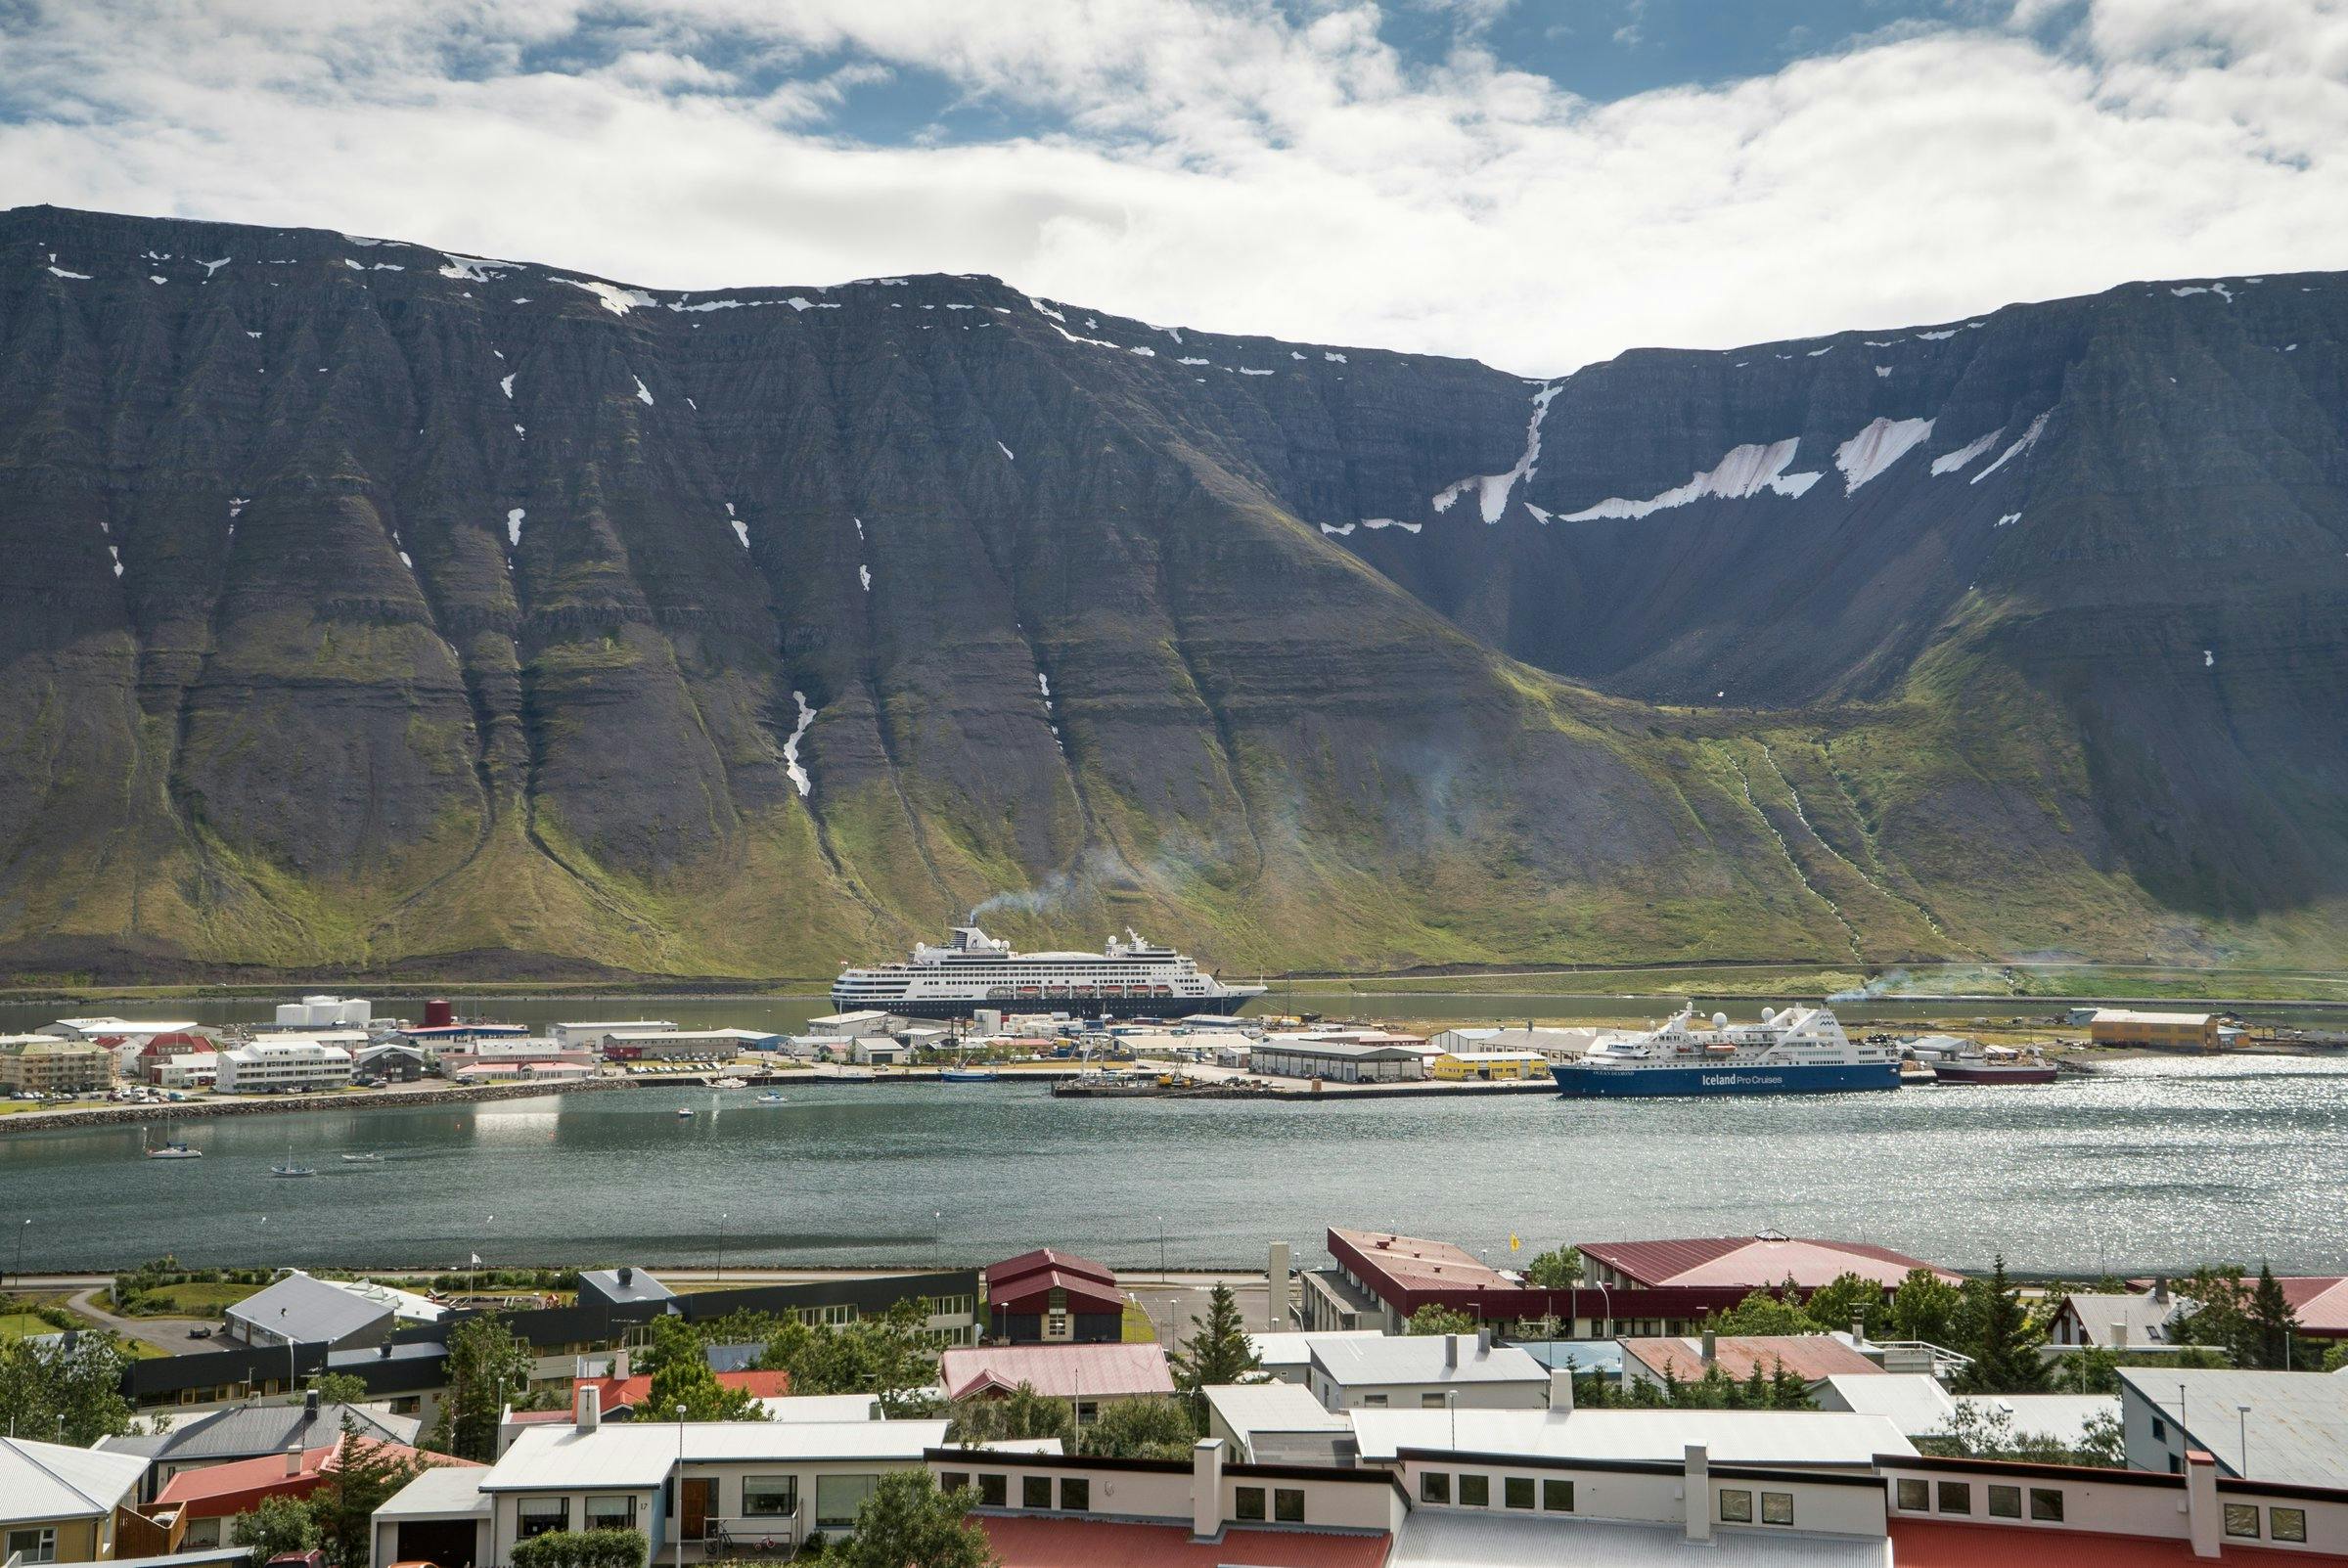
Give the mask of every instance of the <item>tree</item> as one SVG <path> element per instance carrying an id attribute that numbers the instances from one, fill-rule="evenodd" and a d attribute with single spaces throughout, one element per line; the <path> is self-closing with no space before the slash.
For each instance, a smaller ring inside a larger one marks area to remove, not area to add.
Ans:
<path id="1" fill-rule="evenodd" d="M 2117 1370 L 2121 1364 L 2119 1356 L 2107 1347 L 2088 1346 L 2065 1354 L 2051 1364 L 2048 1382 L 2054 1391 L 2087 1395 L 2119 1393 Z"/>
<path id="2" fill-rule="evenodd" d="M 653 1319 L 649 1325 L 649 1342 L 631 1353 L 631 1369 L 634 1374 L 655 1376 L 683 1360 L 706 1366 L 703 1336 L 677 1315 L 663 1315 Z"/>
<path id="3" fill-rule="evenodd" d="M 308 1388 L 317 1393 L 323 1405 L 354 1405 L 364 1403 L 368 1397 L 368 1390 L 363 1379 L 353 1374 L 337 1372 L 322 1372 L 309 1379 Z"/>
<path id="4" fill-rule="evenodd" d="M 969 1448 L 990 1442 L 1020 1439 L 1058 1438 L 1067 1453 L 1076 1449 L 1076 1432 L 1072 1412 L 1064 1403 L 1038 1395 L 1031 1385 L 1023 1383 L 1004 1396 L 970 1398 L 956 1408 L 946 1435 L 948 1442 Z"/>
<path id="5" fill-rule="evenodd" d="M 2044 1387 L 2046 1368 L 2037 1347 L 2039 1341 L 2016 1291 L 2009 1282 L 2001 1251 L 1993 1260 L 1993 1275 L 1987 1279 L 1969 1279 L 1964 1289 L 1972 1310 L 1967 1314 L 1974 1335 L 1963 1348 L 1973 1360 L 1954 1383 L 1960 1391 L 1971 1393 L 2028 1392 Z"/>
<path id="6" fill-rule="evenodd" d="M 1737 1306 L 1712 1316 L 1705 1326 L 1718 1334 L 1754 1335 L 1798 1335 L 1818 1332 L 1818 1325 L 1791 1293 L 1788 1285 L 1787 1294 L 1780 1295 L 1761 1290 L 1750 1291 Z"/>
<path id="7" fill-rule="evenodd" d="M 926 1317 L 915 1301 L 899 1300 L 883 1316 L 819 1331 L 793 1320 L 781 1322 L 760 1359 L 760 1366 L 789 1372 L 793 1394 L 868 1393 L 877 1396 L 884 1413 L 894 1419 L 926 1412 L 930 1403 L 920 1391 L 935 1379 L 936 1356 L 926 1335 Z"/>
<path id="8" fill-rule="evenodd" d="M 236 1516 L 230 1523 L 230 1543 L 251 1548 L 253 1562 L 265 1563 L 275 1556 L 304 1552 L 319 1546 L 319 1532 L 307 1500 L 285 1497 L 263 1497 L 252 1511 Z"/>
<path id="9" fill-rule="evenodd" d="M 2011 1411 L 1988 1400 L 1963 1399 L 1936 1431 L 1917 1437 L 1918 1449 L 1927 1455 L 2124 1468 L 2124 1444 L 2117 1411 L 2100 1412 L 2088 1420 L 2081 1442 L 2073 1446 L 2047 1434 L 2018 1431 Z"/>
<path id="10" fill-rule="evenodd" d="M 900 1469 L 883 1475 L 859 1508 L 853 1537 L 830 1553 L 847 1568 L 994 1568 L 998 1561 L 983 1531 L 966 1519 L 973 1501 L 968 1492 L 941 1493 L 926 1469 Z"/>
<path id="11" fill-rule="evenodd" d="M 1193 1334 L 1172 1359 L 1176 1386 L 1190 1397 L 1192 1421 L 1203 1423 L 1203 1388 L 1251 1380 L 1260 1372 L 1261 1360 L 1243 1327 L 1234 1293 L 1228 1284 L 1217 1283 L 1210 1292 L 1206 1316 L 1192 1318 Z"/>
<path id="12" fill-rule="evenodd" d="M 1103 1403 L 1095 1421 L 1081 1434 L 1084 1454 L 1109 1457 L 1177 1459 L 1190 1457 L 1197 1433 L 1187 1406 L 1166 1398 L 1142 1398 Z"/>
<path id="13" fill-rule="evenodd" d="M 1577 1248 L 1561 1245 L 1534 1256 L 1524 1273 L 1527 1282 L 1538 1289 L 1572 1289 L 1582 1277 L 1583 1259 Z"/>
<path id="14" fill-rule="evenodd" d="M 0 1341 L 0 1429 L 25 1438 L 86 1448 L 102 1438 L 138 1430 L 134 1407 L 120 1392 L 121 1379 L 129 1359 L 115 1335 L 108 1331 L 87 1331 L 41 1343 L 26 1339 Z"/>
<path id="15" fill-rule="evenodd" d="M 2298 1323 L 2280 1284 L 2269 1266 L 2262 1262 L 2247 1315 L 2248 1340 L 2256 1358 L 2246 1365 L 2280 1370 L 2293 1362 L 2290 1344 Z"/>
<path id="16" fill-rule="evenodd" d="M 1920 1341 L 1946 1346 L 1951 1342 L 1954 1322 L 1963 1304 L 1961 1291 L 1927 1268 L 1912 1269 L 1890 1298 L 1885 1319 L 1892 1339 Z"/>
<path id="17" fill-rule="evenodd" d="M 2177 1290 L 2182 1299 L 2179 1321 L 2172 1325 L 2172 1337 L 2179 1341 L 2221 1349 L 2237 1365 L 2255 1365 L 2257 1330 L 2251 1320 L 2252 1294 L 2238 1266 L 2202 1266 Z"/>
<path id="18" fill-rule="evenodd" d="M 528 1347 L 507 1327 L 496 1313 L 486 1313 L 461 1322 L 448 1337 L 446 1371 L 448 1389 L 439 1417 L 426 1441 L 427 1447 L 461 1457 L 486 1462 L 493 1457 L 500 1416 L 508 1401 L 525 1389 L 531 1363 Z"/>
<path id="19" fill-rule="evenodd" d="M 1430 1302 L 1422 1305 L 1410 1316 L 1406 1325 L 1406 1333 L 1413 1335 L 1438 1335 L 1474 1333 L 1477 1327 L 1475 1320 L 1466 1313 Z"/>
<path id="20" fill-rule="evenodd" d="M 389 1445 L 360 1438 L 346 1415 L 337 1465 L 307 1502 L 325 1558 L 339 1568 L 361 1568 L 370 1561 L 374 1513 L 424 1467 Z"/>
<path id="21" fill-rule="evenodd" d="M 763 1406 L 747 1390 L 723 1384 L 697 1349 L 692 1356 L 672 1356 L 653 1377 L 646 1403 L 648 1418 L 674 1420 L 681 1406 L 685 1411 L 681 1418 L 690 1421 L 737 1421 L 768 1419 Z"/>
<path id="22" fill-rule="evenodd" d="M 1818 1331 L 1842 1332 L 1850 1330 L 1855 1322 L 1870 1332 L 1884 1317 L 1884 1291 L 1878 1282 L 1848 1271 L 1811 1294 L 1804 1308 Z"/>

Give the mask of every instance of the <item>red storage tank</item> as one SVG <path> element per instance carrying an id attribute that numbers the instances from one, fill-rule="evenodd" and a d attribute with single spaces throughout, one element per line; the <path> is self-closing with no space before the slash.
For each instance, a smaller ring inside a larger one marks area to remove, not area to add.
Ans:
<path id="1" fill-rule="evenodd" d="M 453 1006 L 445 999 L 430 999 L 426 1002 L 424 1023 L 426 1027 L 447 1027 L 454 1023 Z"/>

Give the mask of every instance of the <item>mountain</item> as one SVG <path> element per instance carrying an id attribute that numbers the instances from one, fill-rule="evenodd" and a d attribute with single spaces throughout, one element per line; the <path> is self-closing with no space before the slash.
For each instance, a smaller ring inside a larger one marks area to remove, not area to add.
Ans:
<path id="1" fill-rule="evenodd" d="M 1628 960 L 2084 956 L 2336 964 L 2347 950 L 2348 276 L 2145 285 L 1937 326 L 1713 352 L 1645 350 L 1544 383 L 1458 360 L 1162 329 L 965 276 L 688 294 L 344 235 L 23 208 L 0 216 L 0 963 L 13 973 L 811 976 L 893 951 L 978 904 L 1012 935 L 1081 943 L 1129 921 L 1236 970 Z"/>

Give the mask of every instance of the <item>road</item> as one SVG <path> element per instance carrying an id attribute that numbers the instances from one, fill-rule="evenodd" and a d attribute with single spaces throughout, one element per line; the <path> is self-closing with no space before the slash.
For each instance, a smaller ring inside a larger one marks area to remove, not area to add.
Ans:
<path id="1" fill-rule="evenodd" d="M 68 1304 L 75 1313 L 90 1320 L 98 1326 L 111 1329 L 126 1339 L 138 1341 L 174 1355 L 208 1347 L 204 1342 L 190 1339 L 187 1331 L 202 1320 L 121 1317 L 99 1305 L 99 1299 L 112 1287 L 110 1282 L 77 1290 L 68 1297 Z"/>

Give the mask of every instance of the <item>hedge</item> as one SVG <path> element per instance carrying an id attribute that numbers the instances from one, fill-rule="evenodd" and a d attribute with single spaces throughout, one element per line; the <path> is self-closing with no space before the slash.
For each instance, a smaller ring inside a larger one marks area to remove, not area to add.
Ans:
<path id="1" fill-rule="evenodd" d="M 580 1532 L 561 1531 L 545 1533 L 517 1543 L 511 1550 L 512 1568 L 645 1568 L 648 1548 L 647 1537 L 637 1531 L 624 1529 L 598 1529 Z"/>

